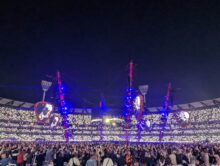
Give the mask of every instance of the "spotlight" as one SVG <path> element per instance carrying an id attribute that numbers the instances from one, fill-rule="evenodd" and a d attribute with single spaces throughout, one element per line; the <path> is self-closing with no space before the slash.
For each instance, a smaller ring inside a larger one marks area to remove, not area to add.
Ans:
<path id="1" fill-rule="evenodd" d="M 109 124 L 110 123 L 110 119 L 109 118 L 105 118 L 104 122 L 107 124 Z"/>

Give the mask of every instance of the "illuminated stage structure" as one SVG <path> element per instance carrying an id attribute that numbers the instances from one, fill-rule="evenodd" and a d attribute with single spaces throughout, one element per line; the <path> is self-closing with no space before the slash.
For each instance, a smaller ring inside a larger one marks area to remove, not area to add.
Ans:
<path id="1" fill-rule="evenodd" d="M 107 108 L 106 105 L 106 103 L 103 95 L 101 98 L 100 104 L 99 102 L 99 107 L 100 111 L 99 111 L 101 119 L 103 119 L 103 116 Z M 100 125 L 98 125 L 99 127 L 100 135 L 100 139 L 102 142 L 103 138 L 103 128 L 105 124 L 104 124 L 103 120 L 99 122 L 102 122 L 98 124 Z"/>
<path id="2" fill-rule="evenodd" d="M 64 88 L 62 84 L 61 77 L 61 75 L 59 71 L 57 73 L 58 92 L 59 94 L 59 105 L 58 109 L 61 115 L 62 119 L 62 124 L 65 132 L 64 135 L 66 142 L 69 142 L 69 129 L 68 131 L 69 123 L 68 117 L 69 113 L 69 110 L 66 105 L 64 94 Z"/>
<path id="3" fill-rule="evenodd" d="M 60 72 L 58 70 L 57 75 L 58 90 L 59 98 L 58 109 L 61 116 L 61 117 L 59 115 L 55 114 L 53 114 L 55 107 L 50 103 L 45 101 L 46 92 L 47 92 L 52 84 L 52 82 L 44 81 L 44 79 L 41 83 L 42 88 L 43 92 L 43 96 L 42 101 L 38 102 L 34 105 L 34 110 L 37 121 L 37 123 L 41 124 L 48 125 L 52 128 L 50 129 L 54 128 L 60 124 L 61 119 L 62 119 L 62 124 L 65 132 L 64 135 L 66 142 L 70 141 L 69 140 L 69 131 L 66 129 L 69 127 L 69 123 L 68 118 L 69 111 L 66 105 L 64 97 L 64 89 L 61 80 Z"/>
<path id="4" fill-rule="evenodd" d="M 171 83 L 169 82 L 168 84 L 167 93 L 165 97 L 165 100 L 163 108 L 161 111 L 161 124 L 160 128 L 159 141 L 161 142 L 163 140 L 164 132 L 166 126 L 169 113 L 169 104 L 171 93 Z"/>
<path id="5" fill-rule="evenodd" d="M 134 96 L 135 96 L 134 94 L 135 92 L 133 88 L 133 61 L 131 60 L 129 64 L 129 68 L 128 83 L 128 87 L 126 93 L 127 91 L 126 97 L 124 114 L 125 122 L 125 127 L 124 127 L 126 134 L 126 142 L 129 142 L 129 136 L 130 138 L 129 131 L 131 128 L 131 117 L 134 112 L 133 105 L 134 107 Z"/>
<path id="6" fill-rule="evenodd" d="M 106 114 L 109 114 L 105 112 L 108 110 L 108 109 L 105 102 L 104 96 L 102 96 L 102 98 L 99 104 L 99 117 L 97 118 L 93 118 L 91 121 L 91 126 L 96 128 L 99 133 L 99 141 L 103 141 L 104 137 L 105 135 L 106 137 L 106 129 L 112 129 L 110 130 L 114 131 L 114 129 L 120 126 L 123 126 L 124 124 L 124 119 L 122 119 L 122 118 L 109 115 Z M 96 136 L 95 134 L 94 137 Z M 92 134 L 93 136 L 93 133 Z"/>
<path id="7" fill-rule="evenodd" d="M 34 105 L 34 110 L 37 121 L 37 122 L 42 124 L 49 123 L 49 120 L 51 115 L 54 110 L 54 106 L 50 103 L 45 101 L 46 93 L 48 91 L 52 84 L 52 82 L 47 82 L 49 81 L 42 80 L 41 83 L 42 88 L 43 92 L 43 94 L 42 101 L 38 102 Z"/>
<path id="8" fill-rule="evenodd" d="M 143 123 L 145 123 L 142 118 L 144 111 L 144 99 L 143 95 L 140 94 L 136 96 L 134 100 L 134 105 L 135 117 L 137 122 L 137 126 L 136 124 L 138 130 L 137 134 L 138 132 L 137 137 L 138 141 L 140 141 L 141 137 L 141 131 L 145 129 L 145 124 Z"/>
<path id="9" fill-rule="evenodd" d="M 140 93 L 135 97 L 134 102 L 134 111 L 136 112 L 134 112 L 137 123 L 138 135 L 137 137 L 138 139 L 139 142 L 141 138 L 141 133 L 142 131 L 147 129 L 149 125 L 148 122 L 150 121 L 145 121 L 143 118 L 145 108 L 146 100 L 145 98 L 148 91 L 149 86 L 147 85 L 143 85 L 139 86 L 139 89 Z"/>

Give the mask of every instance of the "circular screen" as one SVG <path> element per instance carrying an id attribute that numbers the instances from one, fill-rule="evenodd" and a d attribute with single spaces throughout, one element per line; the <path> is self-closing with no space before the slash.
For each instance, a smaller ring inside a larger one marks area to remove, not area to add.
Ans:
<path id="1" fill-rule="evenodd" d="M 55 107 L 51 104 L 47 102 L 39 102 L 35 104 L 35 113 L 36 117 L 38 120 L 39 121 L 45 121 L 49 119 L 52 112 L 53 112 L 54 108 Z"/>

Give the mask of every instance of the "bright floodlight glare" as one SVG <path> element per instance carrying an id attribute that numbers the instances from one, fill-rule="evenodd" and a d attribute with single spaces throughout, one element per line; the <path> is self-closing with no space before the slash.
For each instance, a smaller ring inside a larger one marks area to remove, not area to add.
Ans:
<path id="1" fill-rule="evenodd" d="M 46 107 L 49 111 L 52 111 L 53 110 L 53 106 L 50 104 L 46 104 L 45 108 Z"/>
<path id="2" fill-rule="evenodd" d="M 110 119 L 109 118 L 105 118 L 104 122 L 107 124 L 109 124 L 110 123 Z"/>

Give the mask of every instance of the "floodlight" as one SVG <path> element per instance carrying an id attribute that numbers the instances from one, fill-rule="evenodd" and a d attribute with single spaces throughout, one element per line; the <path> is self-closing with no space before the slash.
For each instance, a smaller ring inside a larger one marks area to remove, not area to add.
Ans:
<path id="1" fill-rule="evenodd" d="M 51 86 L 52 84 L 52 82 L 47 82 L 49 81 L 42 80 L 41 83 L 42 88 L 43 92 L 43 97 L 42 101 L 46 100 L 45 99 L 45 97 L 46 93 Z"/>
<path id="2" fill-rule="evenodd" d="M 145 97 L 148 91 L 149 87 L 148 85 L 141 85 L 140 84 L 139 89 L 141 93 L 144 97 L 144 103 L 146 103 L 146 97 Z"/>

